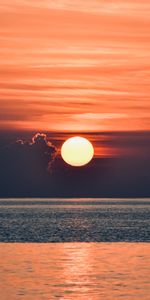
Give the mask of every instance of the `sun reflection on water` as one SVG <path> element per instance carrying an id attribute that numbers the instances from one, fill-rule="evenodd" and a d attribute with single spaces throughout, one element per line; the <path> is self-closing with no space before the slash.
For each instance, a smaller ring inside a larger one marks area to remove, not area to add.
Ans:
<path id="1" fill-rule="evenodd" d="M 25 299 L 67 299 L 73 300 L 86 299 L 97 300 L 105 298 L 110 300 L 115 299 L 137 299 L 149 300 L 149 284 L 150 278 L 148 261 L 150 248 L 149 244 L 139 243 L 141 244 L 131 243 L 67 243 L 29 244 L 11 244 L 0 244 L 1 260 L 0 259 L 1 281 L 1 291 L 2 299 L 10 299 L 15 300 L 20 298 Z"/>

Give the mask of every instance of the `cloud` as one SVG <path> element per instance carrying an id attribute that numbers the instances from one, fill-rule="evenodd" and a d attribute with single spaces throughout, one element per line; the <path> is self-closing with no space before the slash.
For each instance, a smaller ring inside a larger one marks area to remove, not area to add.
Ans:
<path id="1" fill-rule="evenodd" d="M 28 9 L 34 9 L 34 13 L 36 10 L 43 9 L 50 9 L 55 10 L 70 11 L 86 13 L 93 14 L 110 14 L 110 15 L 114 14 L 116 15 L 122 13 L 123 15 L 126 14 L 131 15 L 134 11 L 137 15 L 140 14 L 148 14 L 149 2 L 148 0 L 145 0 L 141 3 L 137 0 L 122 2 L 119 0 L 107 1 L 91 0 L 87 0 L 85 4 L 85 0 L 78 0 L 73 2 L 72 0 L 56 0 L 52 1 L 46 0 L 40 0 L 36 1 L 26 0 L 19 1 L 15 0 L 6 0 L 5 3 L 0 4 L 1 9 L 8 10 L 13 10 L 15 9 L 19 11 L 23 8 L 27 10 Z"/>
<path id="2" fill-rule="evenodd" d="M 31 163 L 32 165 L 33 161 L 33 157 L 35 158 L 36 156 L 37 160 L 36 162 L 38 163 L 38 158 L 42 163 L 44 167 L 45 164 L 45 168 L 50 166 L 51 162 L 53 161 L 55 157 L 57 152 L 56 148 L 52 143 L 47 140 L 47 138 L 46 134 L 42 133 L 37 133 L 32 137 L 32 141 L 30 143 L 29 141 L 17 140 L 13 147 L 21 152 L 25 149 L 30 157 L 30 154 L 32 159 L 32 160 L 29 161 L 29 165 Z"/>
<path id="3" fill-rule="evenodd" d="M 10 192 L 13 196 L 13 191 L 24 191 L 24 193 L 28 195 L 33 190 L 38 193 L 39 188 L 44 187 L 46 183 L 50 178 L 52 167 L 52 163 L 57 153 L 56 147 L 49 142 L 46 135 L 42 133 L 38 133 L 33 136 L 32 140 L 24 140 L 20 139 L 13 143 L 0 149 L 0 167 L 1 171 L 0 176 L 0 181 L 2 185 L 4 190 Z"/>
<path id="4" fill-rule="evenodd" d="M 126 118 L 128 118 L 128 115 L 127 114 L 111 113 L 84 113 L 82 114 L 76 114 L 74 117 L 78 119 L 94 120 L 97 119 L 95 120 L 110 119 Z"/>
<path id="5" fill-rule="evenodd" d="M 69 0 L 40 0 L 36 1 L 30 0 L 5 0 L 0 2 L 0 39 L 1 43 L 0 56 L 1 73 L 0 78 L 0 128 L 7 129 L 39 130 L 43 131 L 54 130 L 91 130 L 91 116 L 81 124 L 74 118 L 74 114 L 92 113 L 92 130 L 98 131 L 105 130 L 118 130 L 118 126 L 122 130 L 150 130 L 150 125 L 147 118 L 149 116 L 150 72 L 149 54 L 150 50 L 149 41 L 149 33 L 150 21 L 148 17 L 150 4 L 148 0 L 143 0 L 140 4 L 138 0 L 128 1 L 114 0 L 110 1 L 88 0 L 79 0 L 75 1 Z M 126 114 L 130 117 L 99 118 L 102 120 L 99 124 L 97 115 L 102 113 L 119 114 Z M 84 102 L 89 103 L 85 107 Z M 141 110 L 138 109 L 141 104 Z"/>

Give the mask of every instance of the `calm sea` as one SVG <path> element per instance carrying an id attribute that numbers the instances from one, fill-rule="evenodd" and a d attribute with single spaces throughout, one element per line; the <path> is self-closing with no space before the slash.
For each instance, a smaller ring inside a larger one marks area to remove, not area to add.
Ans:
<path id="1" fill-rule="evenodd" d="M 118 300 L 122 299 L 131 300 L 149 300 L 150 290 L 150 242 L 150 199 L 42 199 L 0 199 L 0 216 L 1 220 L 0 233 L 0 300 L 7 300 L 9 299 L 14 300 L 41 300 L 62 299 L 71 300 Z"/>
<path id="2" fill-rule="evenodd" d="M 144 242 L 150 241 L 150 199 L 33 199 L 0 199 L 0 242 L 75 242 L 117 242 L 121 241 Z"/>
<path id="3" fill-rule="evenodd" d="M 1 284 L 0 297 L 1 300 L 51 300 L 55 299 L 80 300 L 99 300 L 103 299 L 108 300 L 150 300 L 150 274 L 149 270 L 150 256 L 150 247 L 148 243 L 74 243 L 23 243 L 4 243 L 0 244 L 0 286 Z"/>

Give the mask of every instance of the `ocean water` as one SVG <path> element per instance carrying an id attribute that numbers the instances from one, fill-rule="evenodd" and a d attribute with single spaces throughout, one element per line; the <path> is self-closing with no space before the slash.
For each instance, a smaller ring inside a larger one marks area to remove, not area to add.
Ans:
<path id="1" fill-rule="evenodd" d="M 70 300 L 119 300 L 123 299 L 130 300 L 149 300 L 150 290 L 150 242 L 150 199 L 0 199 L 0 300 L 7 300 L 9 299 L 14 300 L 43 300 L 63 299 Z"/>
<path id="2" fill-rule="evenodd" d="M 150 242 L 150 199 L 0 199 L 0 242 L 84 242 Z"/>
<path id="3" fill-rule="evenodd" d="M 82 243 L 69 243 L 0 243 L 0 287 L 1 285 L 0 296 L 0 300 L 42 300 L 64 299 L 71 300 L 99 300 L 103 299 L 108 300 L 150 300 L 150 274 L 149 270 L 150 264 L 150 243 Z"/>

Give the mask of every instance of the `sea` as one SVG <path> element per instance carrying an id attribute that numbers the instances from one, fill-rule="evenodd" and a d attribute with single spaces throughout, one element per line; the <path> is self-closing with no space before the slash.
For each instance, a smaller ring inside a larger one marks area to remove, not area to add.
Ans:
<path id="1" fill-rule="evenodd" d="M 113 300 L 124 299 L 128 300 L 137 299 L 150 300 L 150 199 L 82 199 L 70 198 L 62 199 L 0 199 L 0 300 L 34 299 L 38 300 L 42 299 L 95 300 L 103 299 Z"/>

